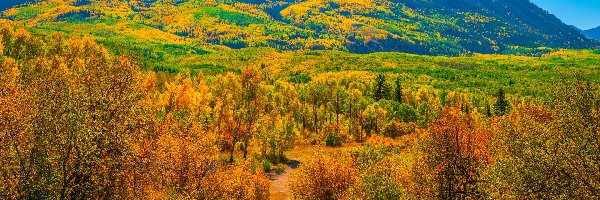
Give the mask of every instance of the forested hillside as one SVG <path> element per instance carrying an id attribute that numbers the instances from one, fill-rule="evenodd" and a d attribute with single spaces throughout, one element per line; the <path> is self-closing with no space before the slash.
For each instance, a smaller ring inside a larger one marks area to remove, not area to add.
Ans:
<path id="1" fill-rule="evenodd" d="M 91 0 L 4 0 L 0 5 L 0 199 L 239 199 L 243 200 L 286 199 L 600 199 L 600 50 L 594 48 L 599 42 L 587 39 L 580 32 L 526 0 Z"/>
<path id="2" fill-rule="evenodd" d="M 94 42 L 95 36 L 83 37 L 61 33 L 38 37 L 19 25 L 4 22 L 0 32 L 0 199 L 269 199 L 274 192 L 268 176 L 297 168 L 283 187 L 289 187 L 289 195 L 299 199 L 594 199 L 600 198 L 600 127 L 599 52 L 590 50 L 562 50 L 535 57 L 500 55 L 476 55 L 468 57 L 438 57 L 393 53 L 383 53 L 363 55 L 333 51 L 282 52 L 266 48 L 255 48 L 223 51 L 189 57 L 184 62 L 197 64 L 182 68 L 143 69 L 132 54 L 118 54 Z"/>
<path id="3" fill-rule="evenodd" d="M 90 35 L 105 44 L 115 44 L 139 50 L 140 45 L 146 46 L 151 45 L 150 49 L 165 48 L 201 53 L 221 48 L 268 47 L 284 50 L 340 50 L 358 53 L 383 52 L 401 52 L 436 55 L 458 55 L 475 53 L 510 53 L 526 51 L 540 52 L 539 48 L 591 48 L 590 41 L 573 28 L 526 0 L 456 0 L 452 1 L 440 0 L 294 0 L 277 1 L 263 0 L 152 0 L 44 0 L 5 10 L 1 14 L 2 18 L 25 24 L 35 33 L 61 32 Z"/>

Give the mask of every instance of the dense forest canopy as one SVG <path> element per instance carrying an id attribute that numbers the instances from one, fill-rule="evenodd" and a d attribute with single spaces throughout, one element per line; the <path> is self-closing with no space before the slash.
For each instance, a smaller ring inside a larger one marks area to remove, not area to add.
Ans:
<path id="1" fill-rule="evenodd" d="M 513 198 L 594 198 L 599 196 L 600 100 L 598 85 L 598 54 L 591 51 L 561 51 L 537 57 L 486 56 L 449 58 L 396 54 L 355 55 L 327 51 L 274 55 L 282 66 L 259 64 L 265 57 L 245 57 L 245 63 L 231 56 L 231 65 L 239 62 L 247 64 L 227 71 L 182 70 L 176 73 L 142 70 L 129 55 L 114 55 L 88 37 L 81 39 L 60 33 L 42 37 L 35 36 L 21 27 L 5 24 L 0 31 L 0 70 L 3 75 L 0 81 L 1 179 L 0 194 L 1 198 L 144 198 L 269 199 L 270 183 L 264 172 L 282 167 L 287 160 L 286 151 L 307 145 L 323 146 L 310 153 L 290 180 L 290 188 L 295 197 L 311 199 Z M 478 77 L 492 70 L 505 71 L 507 75 Z M 412 63 L 418 67 L 385 65 L 394 61 L 398 64 Z M 314 66 L 305 70 L 293 70 L 302 67 L 309 62 Z M 381 66 L 364 66 L 362 59 Z M 358 63 L 350 63 L 358 56 Z"/>
<path id="2" fill-rule="evenodd" d="M 38 0 L 1 4 L 0 25 L 0 199 L 481 199 L 599 199 L 600 192 L 600 50 L 590 49 L 594 43 L 569 26 L 527 1 L 513 0 L 444 1 L 440 0 L 135 0 Z"/>

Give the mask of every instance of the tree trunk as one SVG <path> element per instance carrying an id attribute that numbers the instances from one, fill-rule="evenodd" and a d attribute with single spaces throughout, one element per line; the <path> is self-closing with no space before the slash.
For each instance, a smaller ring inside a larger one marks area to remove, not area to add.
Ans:
<path id="1" fill-rule="evenodd" d="M 317 135 L 318 133 L 318 124 L 317 126 L 318 121 L 316 107 L 316 102 L 313 102 L 313 107 L 314 123 L 314 131 Z"/>
<path id="2" fill-rule="evenodd" d="M 235 149 L 235 142 L 234 144 L 230 150 L 230 152 L 229 163 L 233 163 L 234 161 L 234 156 L 233 158 Z"/>
<path id="3" fill-rule="evenodd" d="M 248 130 L 246 135 L 245 137 L 244 146 L 243 159 L 246 160 L 248 152 L 248 150 L 249 138 L 251 134 L 251 130 Z"/>

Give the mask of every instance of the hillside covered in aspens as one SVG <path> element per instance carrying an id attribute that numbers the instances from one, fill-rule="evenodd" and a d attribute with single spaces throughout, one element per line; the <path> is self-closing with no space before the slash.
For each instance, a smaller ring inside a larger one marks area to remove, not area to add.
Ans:
<path id="1" fill-rule="evenodd" d="M 574 28 L 525 0 L 300 0 L 296 1 L 236 0 L 139 0 L 18 0 L 0 4 L 0 199 L 222 199 L 226 200 L 343 199 L 387 200 L 400 199 L 600 199 L 600 50 Z"/>
<path id="2" fill-rule="evenodd" d="M 578 31 L 526 0 L 455 0 L 451 1 L 441 0 L 286 0 L 282 1 L 266 0 L 57 0 L 37 0 L 2 12 L 1 17 L 24 24 L 38 32 L 63 32 L 73 34 L 88 34 L 101 39 L 104 43 L 124 45 L 129 48 L 142 48 L 139 43 L 150 43 L 163 46 L 181 48 L 199 53 L 221 46 L 237 49 L 247 47 L 270 47 L 282 50 L 340 50 L 358 53 L 381 52 L 401 52 L 436 55 L 458 55 L 474 53 L 509 53 L 526 49 L 549 48 L 589 48 L 593 44 Z M 16 5 L 23 2 L 15 1 Z"/>

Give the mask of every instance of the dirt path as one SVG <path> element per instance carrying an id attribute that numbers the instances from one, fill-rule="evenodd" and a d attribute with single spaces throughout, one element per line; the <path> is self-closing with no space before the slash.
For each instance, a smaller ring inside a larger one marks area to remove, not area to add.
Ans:
<path id="1" fill-rule="evenodd" d="M 270 199 L 275 200 L 289 200 L 293 199 L 292 193 L 289 189 L 288 183 L 290 175 L 294 173 L 299 165 L 307 161 L 318 152 L 326 152 L 337 151 L 341 149 L 347 149 L 356 147 L 361 146 L 358 144 L 346 144 L 342 147 L 336 147 L 336 148 L 313 145 L 298 146 L 291 150 L 286 152 L 286 156 L 291 160 L 286 163 L 287 166 L 285 170 L 282 170 L 268 173 L 271 183 L 270 195 L 271 195 Z"/>
<path id="2" fill-rule="evenodd" d="M 275 172 L 270 172 L 268 175 L 271 181 L 270 198 L 272 200 L 288 200 L 292 199 L 292 195 L 288 185 L 289 176 L 296 171 L 296 169 L 300 163 L 299 161 L 295 160 L 291 160 L 286 163 L 287 167 L 283 170 L 279 170 Z"/>

